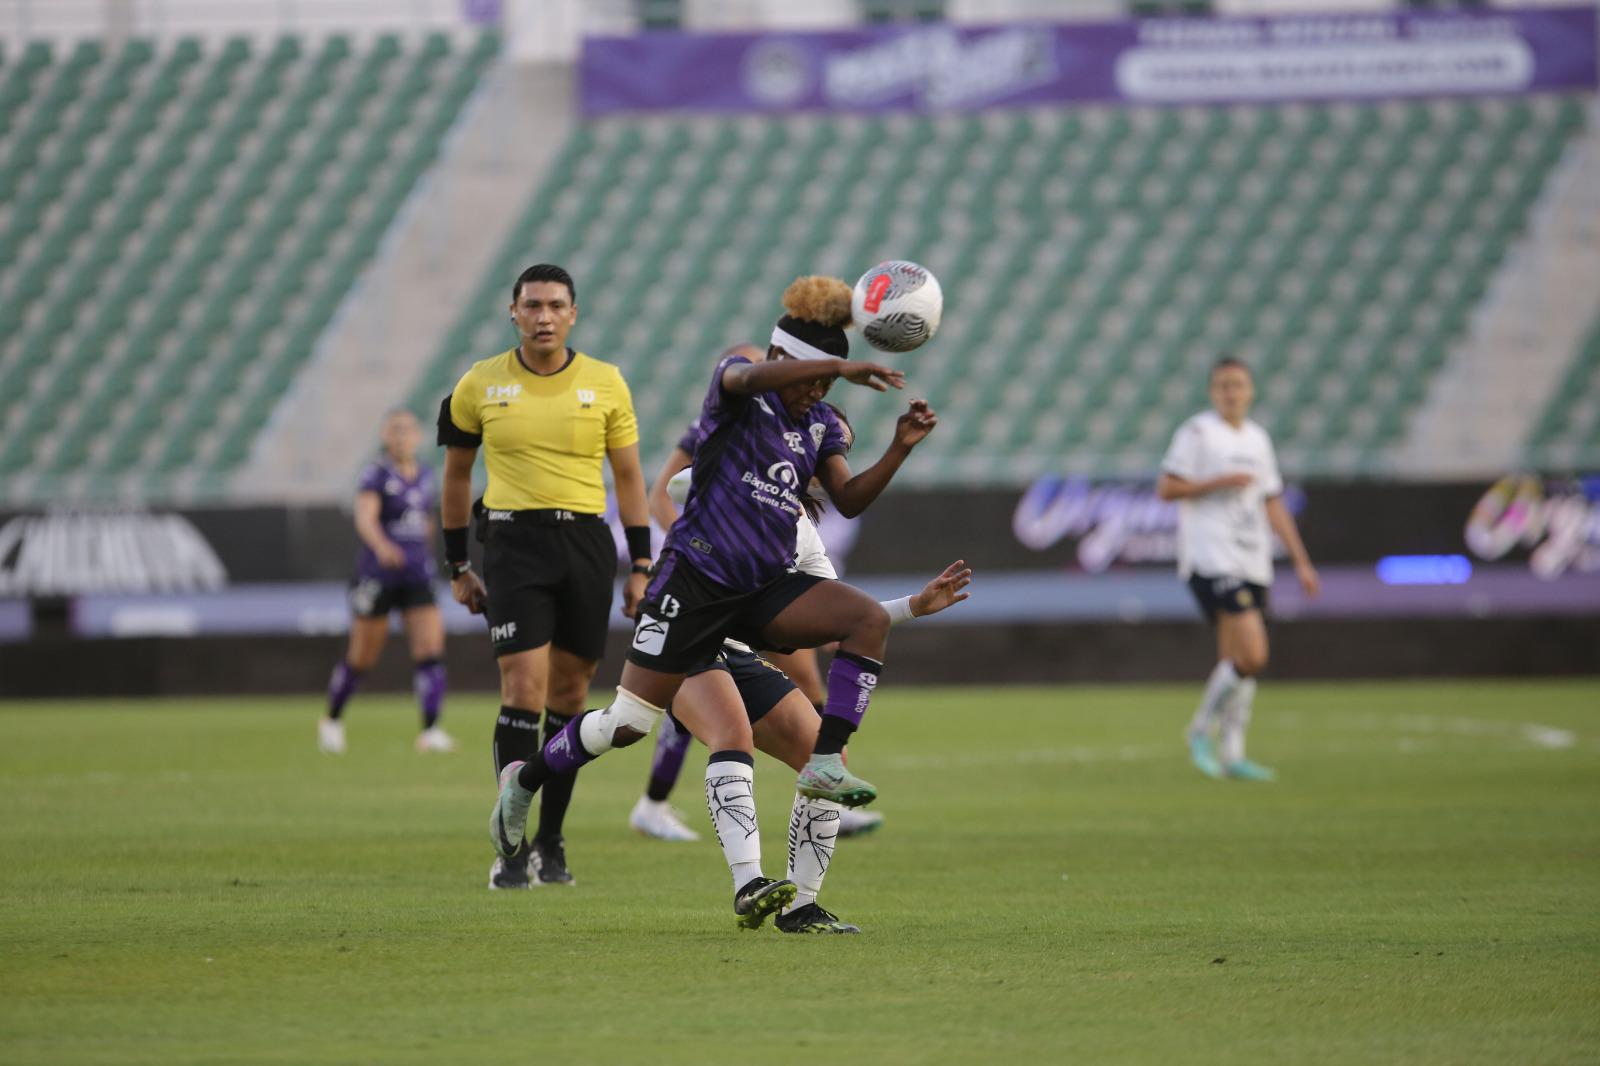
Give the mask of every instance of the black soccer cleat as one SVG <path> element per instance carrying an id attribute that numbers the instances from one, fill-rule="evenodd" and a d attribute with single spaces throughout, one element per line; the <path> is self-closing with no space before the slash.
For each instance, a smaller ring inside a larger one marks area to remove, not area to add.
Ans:
<path id="1" fill-rule="evenodd" d="M 790 880 L 776 881 L 770 878 L 758 877 L 748 882 L 735 894 L 734 909 L 737 925 L 741 928 L 751 930 L 758 929 L 768 917 L 793 901 L 797 892 L 797 886 Z"/>
<path id="2" fill-rule="evenodd" d="M 780 914 L 775 920 L 776 927 L 783 933 L 842 934 L 857 934 L 861 932 L 858 926 L 840 921 L 836 916 L 812 902 L 785 914 Z"/>
<path id="3" fill-rule="evenodd" d="M 574 885 L 575 881 L 567 865 L 564 850 L 564 839 L 559 837 L 550 841 L 534 840 L 529 865 L 538 885 Z"/>
<path id="4" fill-rule="evenodd" d="M 520 855 L 509 859 L 497 857 L 491 869 L 488 887 L 490 890 L 513 889 L 527 890 L 532 887 L 529 875 L 527 853 L 524 848 Z"/>

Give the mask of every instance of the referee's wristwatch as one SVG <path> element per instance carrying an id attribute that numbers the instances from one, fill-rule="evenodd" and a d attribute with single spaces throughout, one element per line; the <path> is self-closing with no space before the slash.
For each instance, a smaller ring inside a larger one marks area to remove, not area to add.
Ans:
<path id="1" fill-rule="evenodd" d="M 637 562 L 632 564 L 631 570 L 631 574 L 642 575 L 648 576 L 651 572 L 653 568 L 652 564 L 642 564 Z"/>
<path id="2" fill-rule="evenodd" d="M 472 571 L 472 566 L 470 561 L 461 561 L 447 564 L 451 575 L 452 581 Z"/>

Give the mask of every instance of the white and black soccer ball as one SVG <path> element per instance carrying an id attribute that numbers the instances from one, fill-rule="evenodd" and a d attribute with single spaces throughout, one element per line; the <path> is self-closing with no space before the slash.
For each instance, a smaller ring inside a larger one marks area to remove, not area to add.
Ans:
<path id="1" fill-rule="evenodd" d="M 852 306 L 853 319 L 869 343 L 879 349 L 892 352 L 906 352 L 916 349 L 933 337 L 939 325 L 942 313 L 942 292 L 939 282 L 929 270 L 911 261 L 893 260 L 881 263 L 862 275 L 854 287 Z"/>

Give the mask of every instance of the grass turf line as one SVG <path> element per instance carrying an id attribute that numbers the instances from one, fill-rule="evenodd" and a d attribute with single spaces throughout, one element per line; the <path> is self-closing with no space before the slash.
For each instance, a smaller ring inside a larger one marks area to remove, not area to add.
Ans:
<path id="1" fill-rule="evenodd" d="M 492 696 L 454 695 L 445 722 L 463 744 L 454 757 L 414 754 L 415 712 L 399 697 L 357 697 L 347 714 L 351 753 L 338 760 L 315 752 L 316 699 L 0 704 L 0 960 L 0 1060 L 7 1062 L 468 1062 L 503 1056 L 590 1062 L 702 1063 L 724 1051 L 747 1061 L 788 1062 L 837 1056 L 888 1062 L 1056 1061 L 1131 1062 L 1585 1062 L 1600 1056 L 1600 682 L 1304 685 L 1263 683 L 1251 754 L 1284 774 L 1274 786 L 1210 782 L 1186 766 L 1180 738 L 1197 686 L 885 690 L 852 750 L 854 764 L 883 789 L 884 830 L 841 846 L 821 902 L 866 930 L 861 937 L 793 937 L 733 928 L 730 884 L 701 804 L 701 757 L 692 755 L 675 799 L 706 838 L 693 846 L 644 841 L 627 831 L 625 814 L 645 783 L 649 743 L 602 759 L 581 776 L 566 835 L 577 888 L 487 893 Z M 781 875 L 792 775 L 762 757 L 756 769 L 768 875 Z"/>

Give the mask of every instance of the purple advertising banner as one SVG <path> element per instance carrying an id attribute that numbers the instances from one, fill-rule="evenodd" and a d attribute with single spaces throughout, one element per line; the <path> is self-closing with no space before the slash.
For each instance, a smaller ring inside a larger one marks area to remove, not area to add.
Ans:
<path id="1" fill-rule="evenodd" d="M 1589 6 L 1477 12 L 1407 13 L 1261 18 L 1167 19 L 1064 24 L 1022 23 L 988 27 L 924 24 L 837 32 L 703 35 L 651 32 L 623 38 L 588 38 L 580 60 L 581 107 L 589 115 L 660 110 L 720 113 L 827 111 L 950 111 L 1069 102 L 1172 104 L 1504 94 L 1595 88 L 1597 80 L 1595 7 Z"/>

